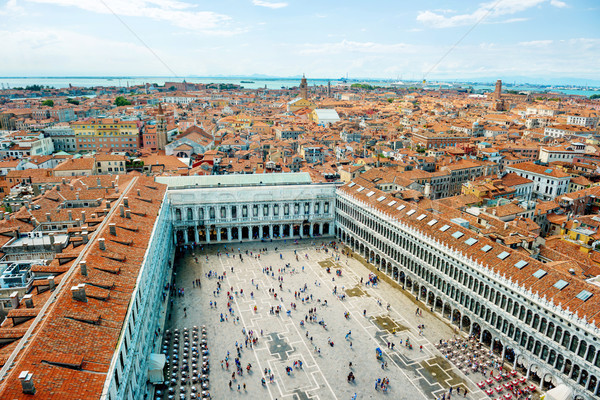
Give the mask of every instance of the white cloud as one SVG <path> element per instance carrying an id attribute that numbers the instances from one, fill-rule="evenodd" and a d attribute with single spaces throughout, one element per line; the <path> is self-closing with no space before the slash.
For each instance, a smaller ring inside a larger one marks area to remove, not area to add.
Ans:
<path id="1" fill-rule="evenodd" d="M 38 30 L 22 30 L 0 31 L 3 50 L 10 52 L 11 56 L 3 59 L 2 66 L 2 73 L 24 75 L 40 75 L 40 73 L 57 76 L 116 73 L 137 75 L 160 72 L 166 75 L 170 73 L 157 58 L 144 47 L 134 43 L 109 40 L 73 31 L 58 29 L 42 29 Z M 172 58 L 163 51 L 155 49 L 160 58 L 168 62 Z M 177 65 L 171 65 L 176 69 Z"/>
<path id="2" fill-rule="evenodd" d="M 264 7 L 274 9 L 284 8 L 284 7 L 288 6 L 288 3 L 282 2 L 272 2 L 260 0 L 253 0 L 253 4 L 256 6 Z"/>
<path id="3" fill-rule="evenodd" d="M 386 44 L 371 42 L 361 42 L 342 40 L 341 42 L 333 43 L 316 43 L 304 44 L 299 52 L 302 54 L 329 54 L 352 53 L 385 54 L 396 54 L 399 52 L 413 52 L 417 51 L 417 46 L 402 43 L 392 44 Z"/>
<path id="4" fill-rule="evenodd" d="M 569 6 L 564 2 L 559 0 L 551 0 L 550 2 L 552 6 L 554 6 L 560 8 L 565 8 Z"/>
<path id="5" fill-rule="evenodd" d="M 17 0 L 8 0 L 4 6 L 0 8 L 0 16 L 9 16 L 13 17 L 23 15 L 25 14 L 24 9 L 20 6 L 18 5 Z"/>
<path id="6" fill-rule="evenodd" d="M 88 11 L 101 14 L 116 14 L 120 16 L 149 18 L 158 21 L 168 22 L 175 26 L 196 31 L 210 33 L 209 31 L 228 32 L 224 25 L 230 20 L 228 16 L 209 11 L 197 11 L 192 4 L 176 0 L 25 0 L 29 2 L 47 4 L 66 7 L 76 7 Z"/>
<path id="7" fill-rule="evenodd" d="M 535 40 L 537 41 L 532 41 L 520 42 L 517 44 L 521 46 L 525 46 L 529 47 L 532 46 L 536 47 L 545 46 L 551 45 L 553 42 L 553 40 Z"/>
<path id="8" fill-rule="evenodd" d="M 419 12 L 416 19 L 423 24 L 437 28 L 445 28 L 466 25 L 472 25 L 484 19 L 491 20 L 502 16 L 515 14 L 521 12 L 548 2 L 548 0 L 500 0 L 480 4 L 476 10 L 470 13 L 446 16 L 447 10 L 438 11 L 434 10 L 432 11 L 428 10 Z M 550 0 L 551 5 L 557 7 L 565 7 L 566 4 L 558 0 Z M 500 21 L 506 23 L 521 21 L 523 20 L 514 18 Z"/>

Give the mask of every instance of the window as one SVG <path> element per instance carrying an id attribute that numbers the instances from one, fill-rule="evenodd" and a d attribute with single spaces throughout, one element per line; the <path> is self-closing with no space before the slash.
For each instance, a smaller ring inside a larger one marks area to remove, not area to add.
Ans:
<path id="1" fill-rule="evenodd" d="M 534 274 L 533 272 L 533 276 L 539 279 L 540 279 L 546 275 L 547 273 L 546 271 L 542 269 L 538 269 Z"/>
<path id="2" fill-rule="evenodd" d="M 445 225 L 443 226 L 439 229 L 439 230 L 443 232 L 447 231 L 450 227 L 449 225 Z"/>
<path id="3" fill-rule="evenodd" d="M 385 200 L 386 197 L 384 196 L 379 196 L 381 197 L 377 198 L 377 201 L 380 202 L 384 200 Z"/>
<path id="4" fill-rule="evenodd" d="M 392 206 L 396 204 L 398 202 L 394 200 L 390 202 L 389 201 L 388 206 Z"/>
<path id="5" fill-rule="evenodd" d="M 401 211 L 402 210 L 406 207 L 405 205 L 401 205 L 397 207 L 397 210 Z"/>
<path id="6" fill-rule="evenodd" d="M 408 211 L 407 214 L 409 216 L 410 216 L 416 212 L 417 211 L 413 209 L 413 210 Z"/>
<path id="7" fill-rule="evenodd" d="M 435 219 L 433 219 L 427 223 L 430 227 L 431 226 L 435 225 L 438 221 Z"/>
<path id="8" fill-rule="evenodd" d="M 422 220 L 427 217 L 426 216 L 425 214 L 421 214 L 421 215 L 417 217 L 417 220 L 421 221 Z"/>
<path id="9" fill-rule="evenodd" d="M 289 204 L 285 204 L 284 207 L 284 215 L 287 216 L 289 215 Z"/>
<path id="10" fill-rule="evenodd" d="M 371 197 L 375 192 L 373 191 L 371 191 L 367 193 L 367 197 Z"/>
<path id="11" fill-rule="evenodd" d="M 492 246 L 488 245 L 486 245 L 482 247 L 481 250 L 482 251 L 487 253 L 488 252 L 492 249 Z"/>
<path id="12" fill-rule="evenodd" d="M 510 253 L 504 251 L 502 252 L 501 253 L 497 255 L 497 259 L 498 258 L 502 260 L 506 259 L 510 254 Z"/>
<path id="13" fill-rule="evenodd" d="M 274 216 L 275 215 L 279 215 L 279 205 L 277 204 L 276 203 L 273 207 Z"/>
<path id="14" fill-rule="evenodd" d="M 248 218 L 248 209 L 246 205 L 242 206 L 242 217 L 246 218 L 247 216 Z"/>
<path id="15" fill-rule="evenodd" d="M 593 294 L 590 292 L 586 290 L 583 290 L 575 297 L 583 301 L 587 301 Z"/>
<path id="16" fill-rule="evenodd" d="M 524 268 L 527 264 L 528 266 L 528 262 L 524 260 L 520 260 L 519 262 L 515 263 L 515 267 L 519 268 L 517 269 L 521 269 Z"/>
<path id="17" fill-rule="evenodd" d="M 253 215 L 254 217 L 258 216 L 258 205 L 253 205 Z"/>
<path id="18" fill-rule="evenodd" d="M 263 205 L 263 214 L 264 216 L 268 216 L 269 214 L 269 209 L 268 205 L 264 204 L 266 205 Z"/>
<path id="19" fill-rule="evenodd" d="M 478 240 L 474 238 L 470 238 L 466 240 L 465 243 L 466 244 L 469 246 L 471 246 L 478 242 Z"/>
<path id="20" fill-rule="evenodd" d="M 325 202 L 324 205 L 324 211 L 325 213 L 329 213 L 329 202 Z"/>
<path id="21" fill-rule="evenodd" d="M 464 234 L 460 231 L 457 231 L 453 233 L 452 236 L 457 239 L 461 238 Z"/>

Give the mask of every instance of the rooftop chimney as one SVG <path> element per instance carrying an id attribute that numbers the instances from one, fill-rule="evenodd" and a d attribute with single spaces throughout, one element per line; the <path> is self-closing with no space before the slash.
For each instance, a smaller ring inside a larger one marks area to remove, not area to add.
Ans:
<path id="1" fill-rule="evenodd" d="M 62 178 L 62 184 L 65 185 L 66 183 L 66 179 L 64 178 Z"/>
<path id="2" fill-rule="evenodd" d="M 70 221 L 73 220 L 72 214 L 72 210 L 68 210 L 68 217 Z"/>
<path id="3" fill-rule="evenodd" d="M 80 199 L 79 194 L 79 192 L 77 192 L 76 195 L 76 200 L 79 200 Z"/>
<path id="4" fill-rule="evenodd" d="M 126 211 L 126 217 L 127 219 L 131 219 L 131 212 L 128 208 Z"/>
<path id="5" fill-rule="evenodd" d="M 10 218 L 10 213 L 6 212 L 4 214 L 4 218 L 5 220 L 9 220 Z"/>
<path id="6" fill-rule="evenodd" d="M 116 228 L 116 224 L 114 223 L 110 223 L 109 226 L 109 230 L 111 235 L 115 236 L 117 235 Z"/>
<path id="7" fill-rule="evenodd" d="M 81 275 L 85 276 L 89 275 L 87 273 L 87 266 L 86 261 L 80 261 L 80 269 Z"/>
<path id="8" fill-rule="evenodd" d="M 55 280 L 54 276 L 52 276 L 48 277 L 48 278 L 50 290 L 54 290 L 56 286 L 55 281 Z"/>
<path id="9" fill-rule="evenodd" d="M 32 296 L 33 298 L 32 294 L 27 294 L 23 297 L 25 304 L 26 308 L 34 308 L 33 300 Z"/>
<path id="10" fill-rule="evenodd" d="M 78 301 L 87 302 L 87 299 L 85 289 L 86 284 L 78 284 L 80 285 L 72 286 L 71 289 L 73 299 Z"/>
<path id="11" fill-rule="evenodd" d="M 36 392 L 33 381 L 33 374 L 28 371 L 22 371 L 19 375 L 19 379 L 21 382 L 22 388 L 22 392 L 25 394 L 29 394 L 34 395 Z"/>
<path id="12" fill-rule="evenodd" d="M 101 239 L 98 239 L 99 244 L 99 248 L 102 250 L 106 250 L 105 241 L 105 239 L 103 238 L 99 238 Z"/>
<path id="13" fill-rule="evenodd" d="M 19 305 L 19 300 L 20 302 L 19 296 L 17 291 L 15 291 L 11 293 L 9 297 L 10 297 L 11 305 L 13 309 L 17 309 Z"/>
<path id="14" fill-rule="evenodd" d="M 88 232 L 86 231 L 82 231 L 81 235 L 83 239 L 83 242 L 87 244 L 89 240 L 88 236 Z"/>
<path id="15" fill-rule="evenodd" d="M 120 210 L 120 215 L 121 217 L 125 217 L 125 207 L 122 203 L 119 208 Z"/>
<path id="16" fill-rule="evenodd" d="M 106 202 L 106 208 L 109 209 L 111 208 L 111 202 L 112 201 L 108 200 Z"/>
<path id="17" fill-rule="evenodd" d="M 54 245 L 55 243 L 55 238 L 54 233 L 50 232 L 48 236 L 49 236 L 50 245 Z"/>
<path id="18" fill-rule="evenodd" d="M 140 197 L 141 197 L 141 193 L 140 189 L 137 189 L 137 196 Z"/>
<path id="19" fill-rule="evenodd" d="M 129 207 L 128 198 L 129 197 L 124 197 L 123 200 L 124 206 L 128 208 Z"/>
<path id="20" fill-rule="evenodd" d="M 51 219 L 51 215 L 50 213 L 46 213 L 46 218 L 47 222 L 51 222 L 52 221 Z"/>
<path id="21" fill-rule="evenodd" d="M 97 177 L 97 186 L 100 187 L 101 185 L 101 181 L 100 177 Z"/>
<path id="22" fill-rule="evenodd" d="M 85 210 L 82 210 L 81 213 L 81 221 L 84 222 L 86 221 L 86 214 Z"/>

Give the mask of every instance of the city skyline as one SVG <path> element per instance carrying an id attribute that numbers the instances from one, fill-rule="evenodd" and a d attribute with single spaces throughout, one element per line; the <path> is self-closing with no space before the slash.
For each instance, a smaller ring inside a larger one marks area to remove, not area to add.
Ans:
<path id="1" fill-rule="evenodd" d="M 594 23 L 600 9 L 591 1 L 532 0 L 458 3 L 451 10 L 441 1 L 399 5 L 385 1 L 379 2 L 377 8 L 357 2 L 328 4 L 254 0 L 196 4 L 177 0 L 162 2 L 151 0 L 102 1 L 46 0 L 10 0 L 0 3 L 0 14 L 6 21 L 0 33 L 6 53 L 13 55 L 6 58 L 0 76 L 123 76 L 247 76 L 258 74 L 282 77 L 295 76 L 302 72 L 312 77 L 337 77 L 347 75 L 363 78 L 419 80 L 475 80 L 496 77 L 507 80 L 530 77 L 563 84 L 570 78 L 596 80 L 600 74 L 600 64 L 596 56 L 600 50 L 600 31 Z"/>

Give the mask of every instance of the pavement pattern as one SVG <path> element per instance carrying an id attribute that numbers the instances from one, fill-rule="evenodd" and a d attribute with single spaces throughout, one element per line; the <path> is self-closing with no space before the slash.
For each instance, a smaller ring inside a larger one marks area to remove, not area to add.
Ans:
<path id="1" fill-rule="evenodd" d="M 210 355 L 210 392 L 214 399 L 236 398 L 289 400 L 332 399 L 373 399 L 389 396 L 394 399 L 436 399 L 453 387 L 453 398 L 484 399 L 488 397 L 472 383 L 479 378 L 466 376 L 445 359 L 433 344 L 457 334 L 452 327 L 424 308 L 418 316 L 416 310 L 422 304 L 381 280 L 376 286 L 366 284 L 370 272 L 362 263 L 329 247 L 327 252 L 320 246 L 325 242 L 305 240 L 299 242 L 279 241 L 207 246 L 188 250 L 177 256 L 174 281 L 175 286 L 184 289 L 184 296 L 173 299 L 166 329 L 171 329 L 206 325 Z M 231 374 L 235 372 L 236 342 L 240 349 L 240 360 L 244 375 Z M 246 345 L 244 333 L 251 332 L 259 339 L 254 346 Z M 387 392 L 375 387 L 376 380 L 389 378 Z M 209 270 L 221 277 L 221 292 L 217 293 L 217 278 L 208 278 Z M 229 352 L 229 369 L 220 365 Z M 315 323 L 309 317 L 309 309 L 315 309 Z M 382 360 L 376 359 L 376 347 L 382 350 Z M 347 378 L 351 370 L 356 380 L 349 383 Z M 228 308 L 227 291 L 233 296 Z M 198 279 L 202 282 L 200 288 L 192 282 Z M 280 313 L 271 313 L 272 309 L 282 308 Z M 252 366 L 250 372 L 245 369 L 249 362 Z M 462 396 L 466 387 L 469 392 L 467 396 Z M 412 348 L 406 346 L 407 339 Z"/>

